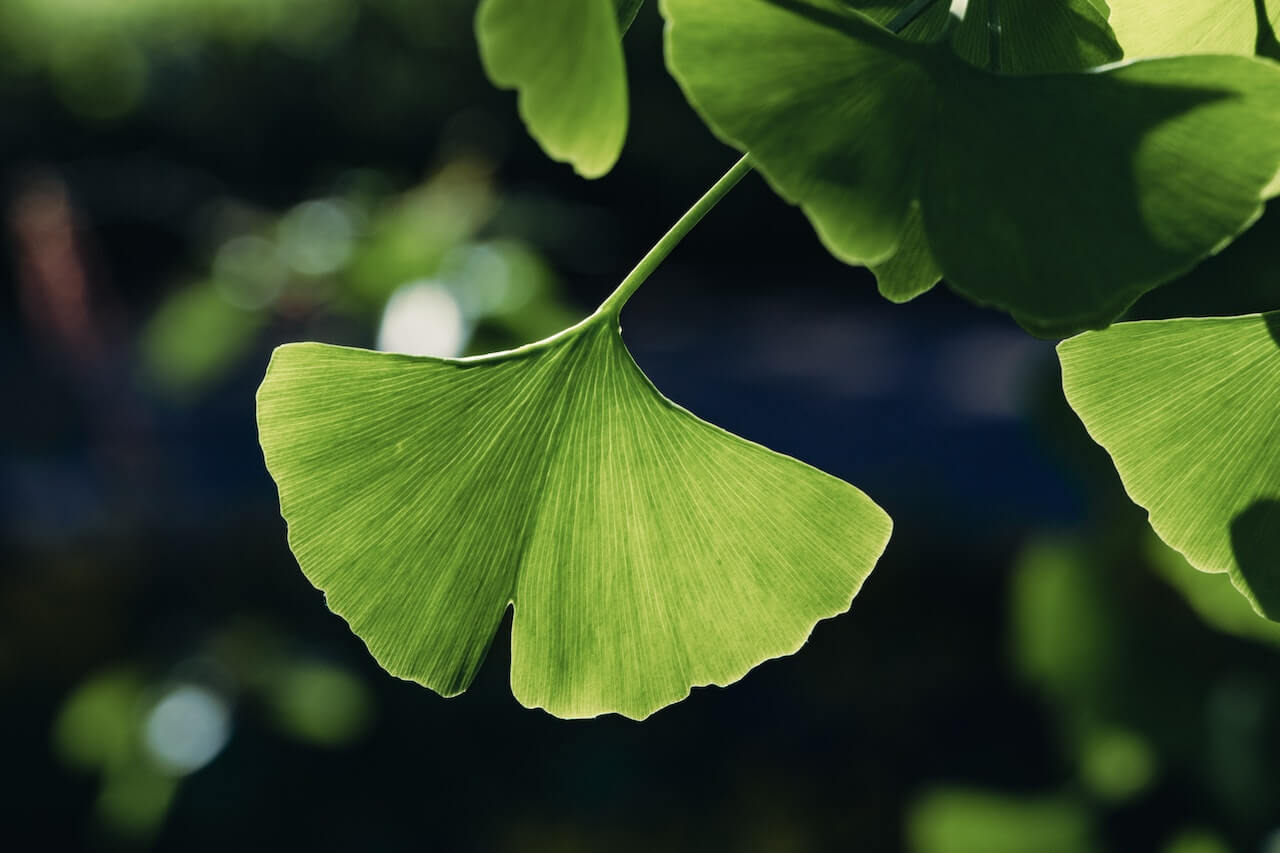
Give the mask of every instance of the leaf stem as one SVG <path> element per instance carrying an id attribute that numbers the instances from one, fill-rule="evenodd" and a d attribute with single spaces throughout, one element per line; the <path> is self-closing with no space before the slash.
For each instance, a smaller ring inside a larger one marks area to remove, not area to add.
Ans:
<path id="1" fill-rule="evenodd" d="M 628 300 L 702 218 L 753 168 L 748 156 L 744 155 L 686 212 L 641 260 L 616 289 L 598 308 L 594 315 L 612 316 L 616 318 Z"/>

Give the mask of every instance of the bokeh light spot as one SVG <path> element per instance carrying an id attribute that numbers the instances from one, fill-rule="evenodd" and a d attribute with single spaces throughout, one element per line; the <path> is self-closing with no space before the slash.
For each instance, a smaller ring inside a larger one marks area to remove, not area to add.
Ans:
<path id="1" fill-rule="evenodd" d="M 144 741 L 150 755 L 163 769 L 176 775 L 184 775 L 195 771 L 212 761 L 225 746 L 230 736 L 230 713 L 226 703 L 217 693 L 197 685 L 182 685 L 168 692 L 152 709 L 145 722 Z"/>
<path id="2" fill-rule="evenodd" d="M 468 338 L 468 331 L 461 308 L 451 292 L 440 284 L 428 281 L 420 281 L 404 285 L 393 293 L 384 310 L 376 345 L 380 350 L 420 356 L 455 357 L 462 353 Z"/>
<path id="3" fill-rule="evenodd" d="M 282 220 L 279 227 L 279 250 L 282 260 L 296 272 L 306 275 L 317 276 L 329 274 L 339 269 L 351 255 L 354 232 L 352 217 L 341 205 L 330 200 L 307 201 L 293 208 Z"/>
<path id="4" fill-rule="evenodd" d="M 231 238 L 219 248 L 213 263 L 213 279 L 220 295 L 234 306 L 248 310 L 256 310 L 271 304 L 283 288 L 287 273 L 281 261 L 275 244 L 261 237 L 249 235 Z"/>

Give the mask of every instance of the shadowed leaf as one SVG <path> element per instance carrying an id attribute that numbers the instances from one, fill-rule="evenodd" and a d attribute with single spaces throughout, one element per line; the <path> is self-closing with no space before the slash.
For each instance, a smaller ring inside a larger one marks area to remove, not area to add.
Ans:
<path id="1" fill-rule="evenodd" d="M 693 105 L 724 140 L 747 152 L 778 193 L 803 208 L 828 249 L 847 262 L 880 268 L 904 245 L 914 258 L 932 256 L 947 283 L 975 301 L 1007 310 L 1032 331 L 1051 336 L 1108 324 L 1144 292 L 1185 272 L 1229 242 L 1257 219 L 1280 171 L 1280 67 L 1244 57 L 1196 57 L 1140 62 L 1095 72 L 1033 76 L 992 74 L 970 66 L 942 44 L 914 43 L 895 37 L 854 11 L 796 0 L 663 0 L 668 27 L 668 62 Z M 909 293 L 923 287 L 929 272 L 919 263 L 909 276 L 896 276 L 887 291 Z M 911 230 L 912 204 L 919 204 L 927 253 Z"/>

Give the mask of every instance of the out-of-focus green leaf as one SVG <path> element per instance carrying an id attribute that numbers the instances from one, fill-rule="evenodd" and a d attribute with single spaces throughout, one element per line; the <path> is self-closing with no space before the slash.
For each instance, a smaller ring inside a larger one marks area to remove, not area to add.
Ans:
<path id="1" fill-rule="evenodd" d="M 461 360 L 418 358 L 314 344 L 287 345 L 277 350 L 258 396 L 258 425 L 268 467 L 277 483 L 292 548 L 304 572 L 389 671 L 452 696 L 469 685 L 508 606 L 514 605 L 511 680 L 519 701 L 563 717 L 588 717 L 611 711 L 639 719 L 686 696 L 693 685 L 732 683 L 762 661 L 798 650 L 818 620 L 843 612 L 878 558 L 890 534 L 890 519 L 858 489 L 707 424 L 662 397 L 632 361 L 611 315 L 600 314 L 556 336 L 520 350 Z"/>
<path id="2" fill-rule="evenodd" d="M 483 0 L 477 11 L 476 32 L 481 56 L 490 79 L 499 87 L 516 89 L 519 94 L 519 111 L 530 132 L 554 160 L 569 162 L 584 177 L 595 178 L 609 172 L 621 152 L 628 123 L 627 83 L 618 16 L 628 11 L 609 0 L 544 0 L 535 4 L 524 0 Z"/>
<path id="3" fill-rule="evenodd" d="M 1080 571 L 1084 556 L 1078 548 L 1055 542 L 1036 542 L 1019 556 L 1014 570 L 1011 596 L 1012 642 L 1019 672 L 1048 692 L 1058 696 L 1088 692 L 1094 683 L 1105 676 L 1098 664 L 1108 659 L 1117 642 L 1106 613 L 1095 606 L 1096 593 L 1092 577 Z"/>
<path id="4" fill-rule="evenodd" d="M 435 274 L 446 255 L 473 235 L 492 215 L 496 203 L 489 175 L 475 163 L 458 161 L 445 167 L 425 185 L 406 194 L 374 217 L 366 234 L 353 248 L 345 276 L 355 298 L 366 306 L 380 310 L 391 293 L 406 283 Z"/>
<path id="5" fill-rule="evenodd" d="M 1161 853 L 1232 853 L 1232 847 L 1217 834 L 1203 829 L 1195 828 L 1183 830 L 1176 835 L 1162 848 Z"/>
<path id="6" fill-rule="evenodd" d="M 1203 318 L 1123 323 L 1101 332 L 1089 332 L 1059 344 L 1065 395 L 1093 438 L 1110 453 L 1130 498 L 1149 511 L 1151 525 L 1159 536 L 1204 572 L 1225 572 L 1260 613 L 1274 620 L 1280 617 L 1280 312 L 1231 318 Z"/>
<path id="7" fill-rule="evenodd" d="M 137 674 L 128 670 L 111 670 L 92 677 L 76 688 L 65 701 L 55 721 L 53 735 L 55 751 L 68 763 L 84 769 L 106 770 L 123 766 L 133 761 L 137 753 L 140 706 L 142 701 L 143 683 Z"/>
<path id="8" fill-rule="evenodd" d="M 1280 170 L 1280 67 L 1245 57 L 1195 57 L 1139 62 L 1089 74 L 993 75 L 972 67 L 942 45 L 913 43 L 895 37 L 854 11 L 800 0 L 666 0 L 668 63 L 694 106 L 722 138 L 746 152 L 780 195 L 803 208 L 828 248 L 846 262 L 875 266 L 888 261 L 906 240 L 913 201 L 920 205 L 926 242 L 947 283 L 979 303 L 1003 308 L 1036 333 L 1052 335 L 1107 324 L 1144 292 L 1179 275 L 1229 242 L 1256 220 Z"/>
<path id="9" fill-rule="evenodd" d="M 234 306 L 224 298 L 214 283 L 204 282 L 177 291 L 167 299 L 149 320 L 140 337 L 143 368 L 147 381 L 163 393 L 178 398 L 193 396 L 204 390 L 230 368 L 238 356 L 251 345 L 266 319 L 263 314 Z"/>
<path id="10" fill-rule="evenodd" d="M 299 739 L 326 746 L 338 746 L 354 740 L 367 729 L 373 714 L 368 690 L 360 679 L 343 669 L 329 664 L 305 662 L 283 667 L 268 688 L 268 694 L 277 722 L 284 731 Z"/>
<path id="11" fill-rule="evenodd" d="M 1024 798 L 970 790 L 940 790 L 929 794 L 913 805 L 908 818 L 907 832 L 911 851 L 918 853 L 1088 853 L 1101 850 L 1094 840 L 1088 812 L 1079 804 L 1060 798 Z"/>
<path id="12" fill-rule="evenodd" d="M 160 827 L 176 794 L 179 783 L 177 778 L 158 773 L 144 765 L 134 764 L 106 776 L 94 806 L 99 819 L 114 833 L 137 842 L 149 839 Z"/>
<path id="13" fill-rule="evenodd" d="M 1113 728 L 1101 728 L 1088 734 L 1081 745 L 1079 770 L 1082 780 L 1091 792 L 1102 799 L 1117 802 L 1132 798 L 1147 788 L 1154 779 L 1156 761 L 1152 748 L 1145 738 L 1131 731 Z"/>
<path id="14" fill-rule="evenodd" d="M 1197 54 L 1213 54 L 1262 55 L 1277 59 L 1275 27 L 1280 26 L 1280 0 L 1109 0 L 1111 11 L 1110 22 L 1127 57 Z"/>

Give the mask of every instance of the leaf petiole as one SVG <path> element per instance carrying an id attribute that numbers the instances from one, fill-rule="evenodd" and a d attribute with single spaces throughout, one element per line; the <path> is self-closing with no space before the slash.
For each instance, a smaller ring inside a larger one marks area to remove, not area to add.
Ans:
<path id="1" fill-rule="evenodd" d="M 614 291 L 585 322 L 604 316 L 618 317 L 623 307 L 629 299 L 703 217 L 753 168 L 748 156 L 744 155 L 687 211 L 641 260 Z M 886 29 L 897 34 L 938 0 L 916 0 L 887 24 Z"/>
<path id="2" fill-rule="evenodd" d="M 616 289 L 601 305 L 592 316 L 611 316 L 616 318 L 630 297 L 656 269 L 693 228 L 753 167 L 745 154 L 686 212 L 641 260 Z"/>

